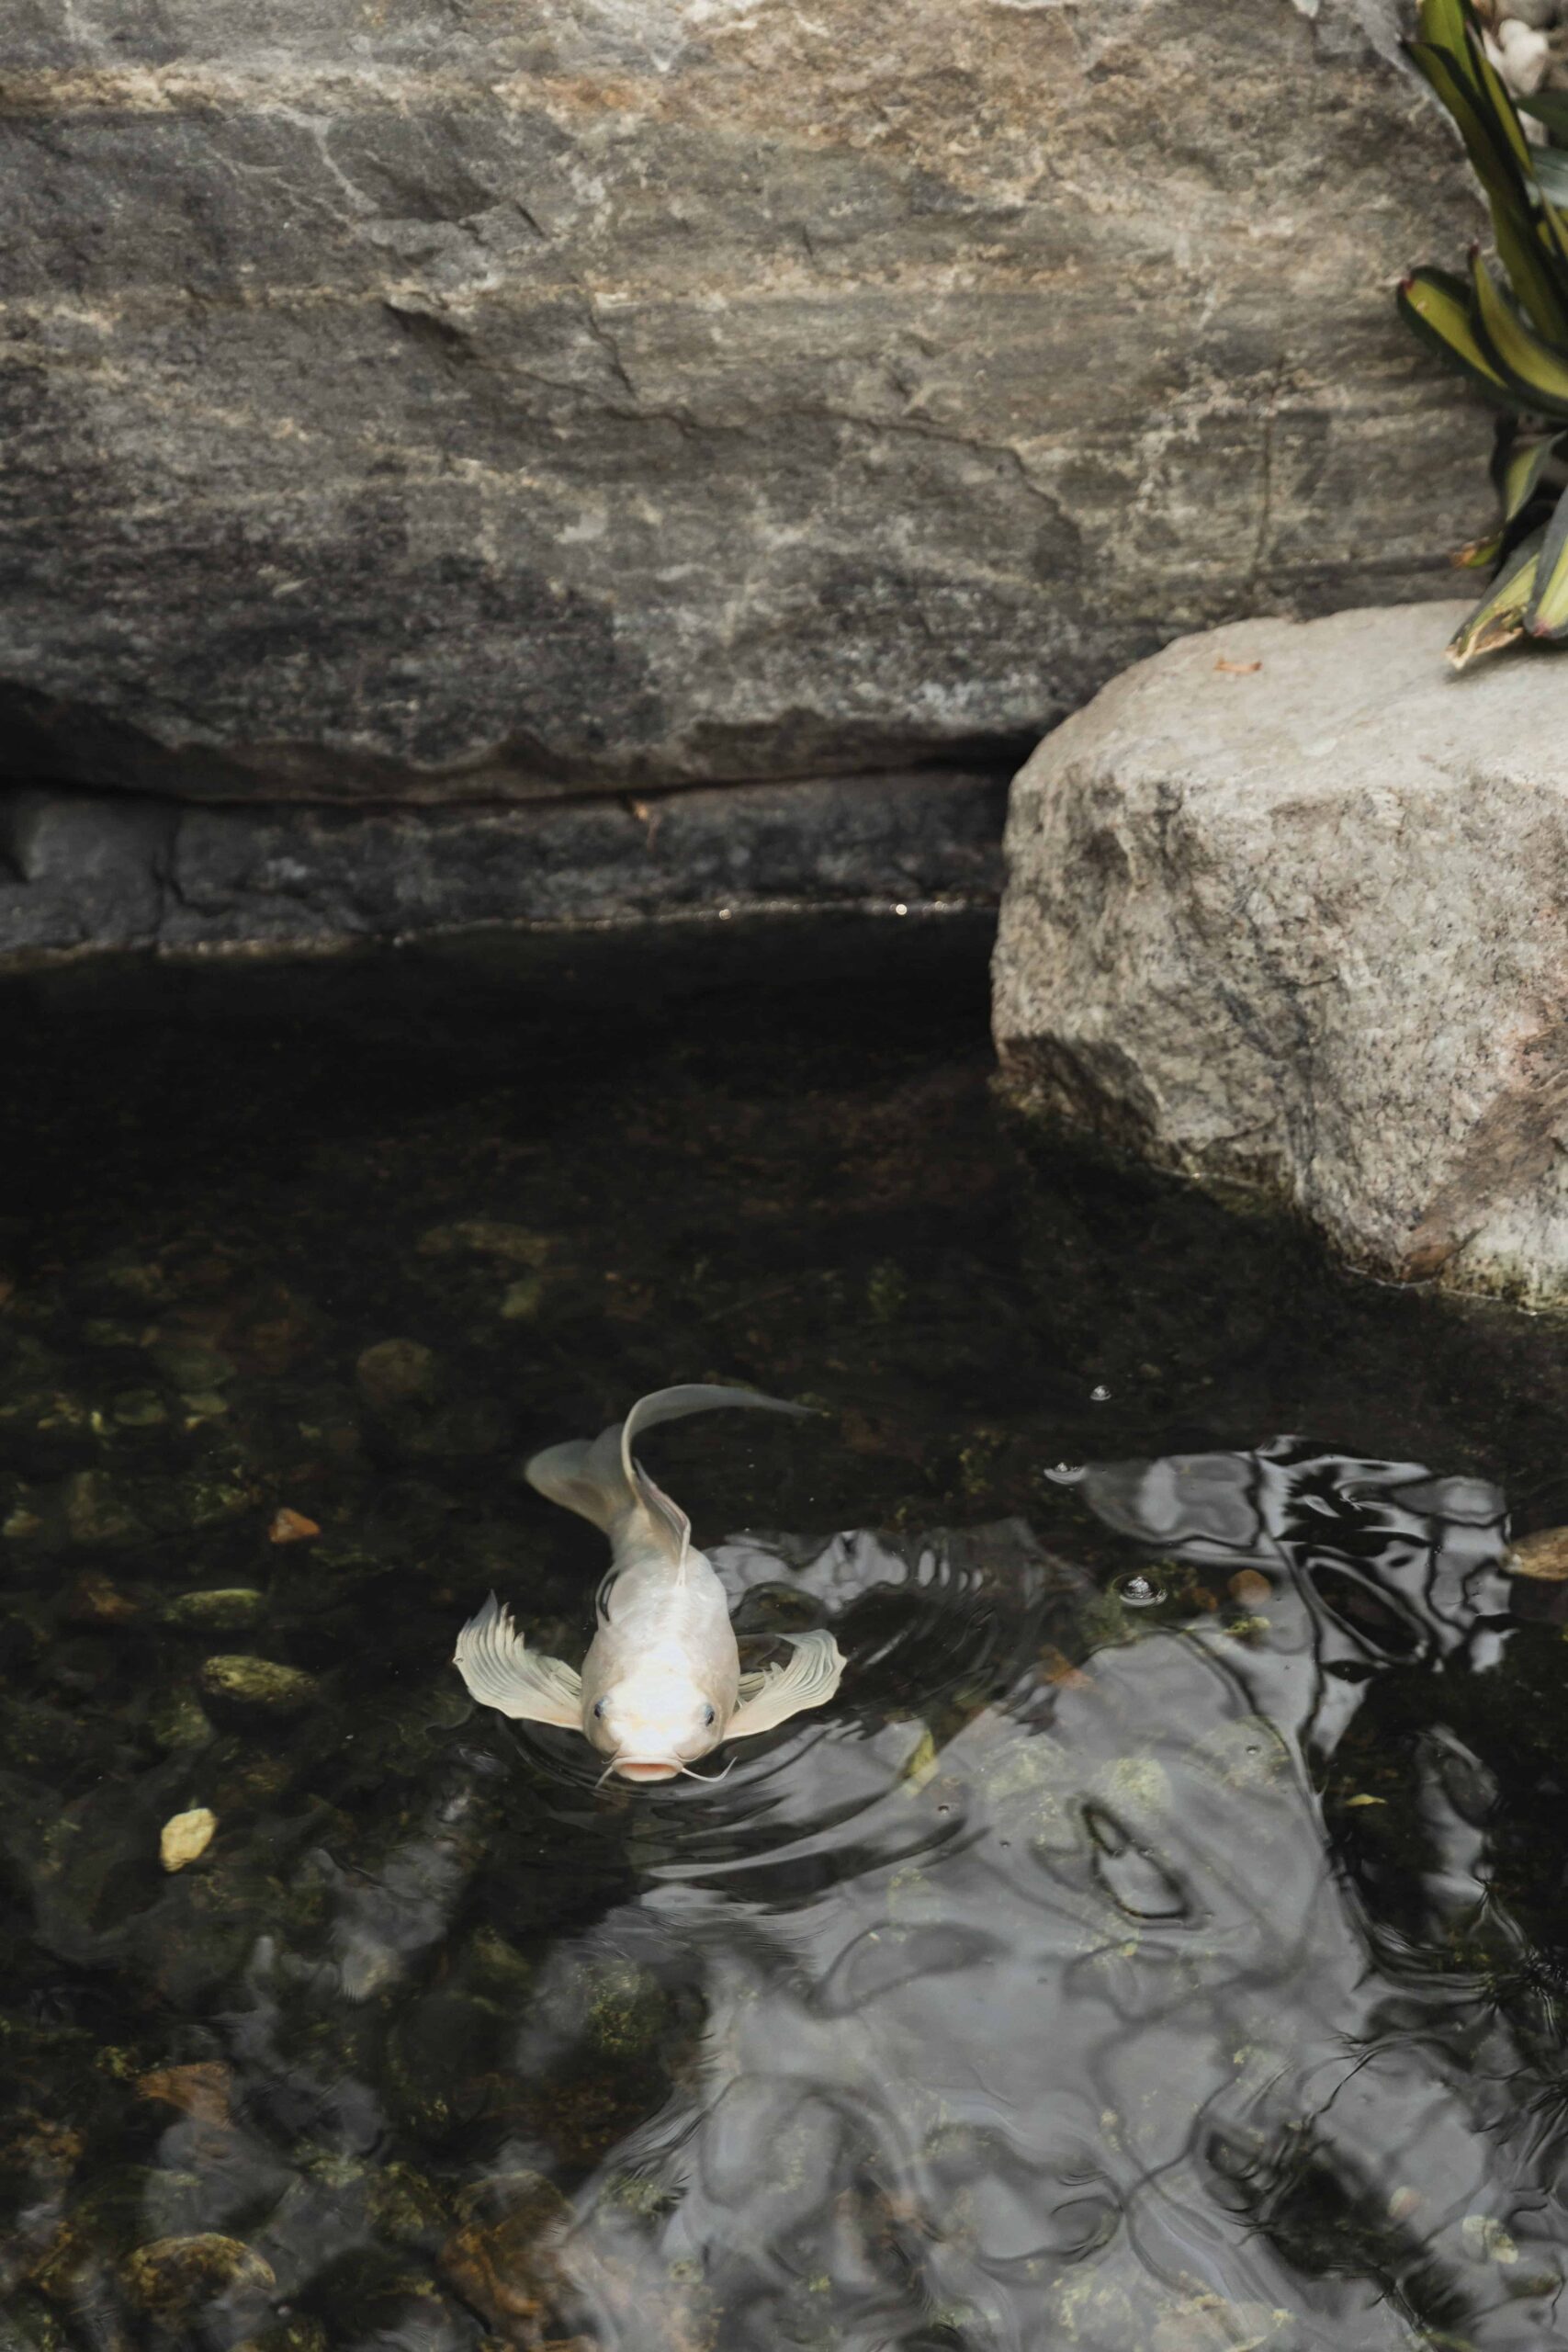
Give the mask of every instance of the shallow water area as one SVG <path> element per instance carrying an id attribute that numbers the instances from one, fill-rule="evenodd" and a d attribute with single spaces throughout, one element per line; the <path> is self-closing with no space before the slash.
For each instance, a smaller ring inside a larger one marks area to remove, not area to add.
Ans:
<path id="1" fill-rule="evenodd" d="M 55 974 L 5 991 L 13 1121 L 0 1226 L 0 2346 L 612 2347 L 614 2352 L 1002 2352 L 1567 2346 L 1564 1587 L 1513 1574 L 1510 1540 L 1568 1521 L 1568 1339 L 1558 1325 L 1343 1281 L 1293 1233 L 1067 1154 L 1016 1129 L 990 1093 L 983 922 L 963 918 L 450 946 L 312 967 Z M 788 1631 L 831 1623 L 851 1663 L 833 1705 L 723 1752 L 715 1781 L 603 1787 L 586 1742 L 474 1709 L 448 1662 L 457 1627 L 493 1587 L 543 1648 L 581 1659 L 604 1547 L 520 1480 L 533 1447 L 600 1429 L 649 1388 L 737 1379 L 822 1408 L 805 1423 L 731 1412 L 649 1432 L 646 1454 L 729 1585 L 750 1663 Z"/>

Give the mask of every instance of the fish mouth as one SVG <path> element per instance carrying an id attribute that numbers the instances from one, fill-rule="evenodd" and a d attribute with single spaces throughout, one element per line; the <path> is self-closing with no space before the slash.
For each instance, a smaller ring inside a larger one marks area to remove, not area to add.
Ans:
<path id="1" fill-rule="evenodd" d="M 652 1782 L 676 1777 L 680 1770 L 678 1763 L 668 1760 L 628 1758 L 616 1758 L 614 1769 L 618 1776 L 635 1782 Z"/>

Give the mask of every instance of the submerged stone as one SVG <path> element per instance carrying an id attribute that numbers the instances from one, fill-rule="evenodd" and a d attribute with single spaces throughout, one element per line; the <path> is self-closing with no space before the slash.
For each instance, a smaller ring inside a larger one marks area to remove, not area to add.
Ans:
<path id="1" fill-rule="evenodd" d="M 175 1596 L 164 1604 L 162 1613 L 165 1622 L 175 1626 L 209 1632 L 231 1632 L 247 1630 L 258 1623 L 265 1613 L 265 1596 L 253 1588 L 231 1588 L 214 1590 L 197 1590 Z"/>
<path id="2" fill-rule="evenodd" d="M 213 2233 L 162 2237 L 131 2252 L 121 2267 L 129 2295 L 152 2314 L 166 2323 L 180 2319 L 204 2302 L 239 2289 L 267 2294 L 276 2287 L 276 2276 L 268 2263 L 241 2240 Z"/>
<path id="3" fill-rule="evenodd" d="M 141 1532 L 140 1518 L 127 1499 L 118 1493 L 107 1474 L 100 1470 L 81 1470 L 65 1481 L 62 1496 L 65 1526 L 73 1542 L 85 1546 L 117 1545 L 134 1540 Z"/>
<path id="4" fill-rule="evenodd" d="M 245 2337 L 230 2348 L 230 2352 L 329 2352 L 330 2340 L 326 2329 L 320 2321 L 307 2314 L 292 2312 L 259 2331 Z"/>
<path id="5" fill-rule="evenodd" d="M 230 1408 L 227 1399 L 215 1390 L 182 1395 L 183 1425 L 188 1431 L 204 1422 L 227 1418 Z"/>
<path id="6" fill-rule="evenodd" d="M 158 1370 L 185 1396 L 206 1395 L 218 1390 L 234 1376 L 235 1367 L 231 1360 L 216 1350 L 194 1342 L 164 1341 L 155 1344 L 151 1352 Z"/>
<path id="7" fill-rule="evenodd" d="M 156 1692 L 149 1702 L 147 1726 L 157 1746 L 168 1752 L 204 1746 L 214 1737 L 214 1730 L 192 1690 L 180 1685 Z"/>
<path id="8" fill-rule="evenodd" d="M 367 1348 L 358 1357 L 355 1368 L 357 1384 L 364 1401 L 376 1412 L 388 1412 L 433 1400 L 436 1390 L 436 1358 L 430 1347 L 411 1339 L 392 1338 Z"/>
<path id="9" fill-rule="evenodd" d="M 316 1678 L 306 1671 L 250 1655 L 222 1655 L 207 1658 L 199 1672 L 200 1686 L 208 1695 L 238 1705 L 277 1714 L 296 1712 L 313 1702 L 321 1688 Z"/>
<path id="10" fill-rule="evenodd" d="M 661 1985 L 652 1973 L 631 1961 L 590 1962 L 584 1972 L 581 1987 L 587 1997 L 587 2032 L 601 2052 L 613 2059 L 642 2057 L 651 2051 L 669 2022 L 669 2006 Z"/>
<path id="11" fill-rule="evenodd" d="M 423 1235 L 415 1247 L 422 1256 L 442 1256 L 467 1253 L 489 1257 L 506 1264 L 536 1269 L 545 1263 L 552 1249 L 548 1237 L 519 1226 L 489 1219 L 470 1219 L 432 1228 Z"/>
<path id="12" fill-rule="evenodd" d="M 267 1528 L 268 1541 L 276 1545 L 286 1545 L 312 1540 L 321 1532 L 319 1523 L 291 1507 L 285 1506 L 276 1510 Z"/>
<path id="13" fill-rule="evenodd" d="M 136 2077 L 134 2086 L 138 2096 L 150 2101 L 169 2105 L 198 2121 L 225 2126 L 231 2120 L 231 2079 L 229 2068 L 219 2061 L 199 2061 L 152 2070 Z"/>
<path id="14" fill-rule="evenodd" d="M 507 1285 L 501 1299 L 500 1313 L 502 1319 L 513 1321 L 533 1319 L 539 1312 L 545 1298 L 546 1287 L 542 1277 L 536 1273 L 524 1276 Z"/>
<path id="15" fill-rule="evenodd" d="M 1511 1574 L 1540 1581 L 1559 1583 L 1568 1579 L 1568 1528 L 1557 1527 L 1535 1532 L 1517 1540 L 1505 1557 L 1504 1567 Z"/>
<path id="16" fill-rule="evenodd" d="M 367 2205 L 378 2234 L 398 2244 L 419 2244 L 447 2225 L 450 2216 L 443 2199 L 428 2178 L 410 2165 L 395 2160 L 374 2171 L 366 2183 Z"/>
<path id="17" fill-rule="evenodd" d="M 216 1815 L 208 1807 L 197 1807 L 173 1816 L 165 1822 L 160 1835 L 160 1857 L 164 1869 L 171 1873 L 179 1871 L 199 1858 L 210 1845 L 218 1826 Z"/>
<path id="18" fill-rule="evenodd" d="M 165 1402 L 156 1391 L 150 1389 L 134 1389 L 122 1392 L 114 1398 L 112 1409 L 114 1420 L 121 1427 L 136 1429 L 161 1426 L 168 1421 L 168 1410 Z"/>
<path id="19" fill-rule="evenodd" d="M 71 2343 L 61 2319 L 39 2298 L 25 2288 L 8 2294 L 4 2309 L 0 2311 L 0 2352 L 71 2352 Z"/>
<path id="20" fill-rule="evenodd" d="M 111 1318 L 93 1317 L 85 1319 L 82 1327 L 82 1338 L 88 1347 L 103 1350 L 128 1350 L 141 1345 L 142 1334 L 131 1327 Z"/>
<path id="21" fill-rule="evenodd" d="M 150 1526 L 164 1533 L 196 1532 L 225 1523 L 251 1508 L 254 1499 L 243 1465 L 231 1460 L 224 1464 L 197 1470 L 175 1480 L 147 1480 L 138 1489 L 138 1500 Z"/>
<path id="22" fill-rule="evenodd" d="M 559 2190 L 540 2173 L 519 2171 L 481 2180 L 462 2190 L 458 2201 L 458 2222 L 442 2247 L 441 2267 L 456 2289 L 493 2324 L 537 2326 L 547 2314 L 550 2291 L 558 2278 L 554 2249 L 570 2223 L 572 2211 Z"/>

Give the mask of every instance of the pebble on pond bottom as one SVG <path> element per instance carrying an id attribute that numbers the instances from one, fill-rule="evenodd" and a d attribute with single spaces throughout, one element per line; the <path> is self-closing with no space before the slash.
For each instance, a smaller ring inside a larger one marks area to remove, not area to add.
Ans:
<path id="1" fill-rule="evenodd" d="M 321 1529 L 318 1523 L 294 1509 L 285 1506 L 276 1510 L 268 1527 L 268 1540 L 275 1544 L 286 1544 L 310 1540 L 320 1535 Z"/>
<path id="2" fill-rule="evenodd" d="M 169 1872 L 178 1871 L 200 1857 L 213 1839 L 218 1825 L 216 1815 L 208 1807 L 197 1807 L 172 1816 L 163 1826 L 160 1840 L 160 1855 L 164 1869 Z"/>

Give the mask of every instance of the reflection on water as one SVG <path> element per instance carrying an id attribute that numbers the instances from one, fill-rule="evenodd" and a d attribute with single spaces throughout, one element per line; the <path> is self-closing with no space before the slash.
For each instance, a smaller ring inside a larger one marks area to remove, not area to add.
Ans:
<path id="1" fill-rule="evenodd" d="M 1549 2142 L 1527 2102 L 1551 2080 L 1545 2055 L 1450 1954 L 1456 1925 L 1506 1944 L 1509 1923 L 1487 1913 L 1483 1826 L 1495 1796 L 1483 1764 L 1438 1725 L 1409 1762 L 1424 1833 L 1425 1936 L 1392 1936 L 1330 1859 L 1315 1790 L 1371 1657 L 1495 1659 L 1506 1607 L 1498 1497 L 1473 1481 L 1288 1448 L 1090 1469 L 1085 1491 L 1110 1521 L 1206 1570 L 1268 1572 L 1268 1602 L 1241 1610 L 1198 1586 L 1158 1628 L 1121 1626 L 1013 1523 L 925 1550 L 929 1593 L 951 1581 L 1009 1634 L 935 1743 L 912 1721 L 840 1723 L 761 1771 L 768 1809 L 759 1824 L 746 1782 L 644 1834 L 640 1891 L 557 1956 L 560 1981 L 630 1960 L 693 2003 L 704 2021 L 689 2076 L 579 2189 L 554 2259 L 591 2339 L 639 2342 L 639 2302 L 689 2282 L 660 2324 L 739 2345 L 1397 2345 L 1551 2343 L 1565 2245 Z M 868 1541 L 836 1544 L 803 1576 L 852 1635 L 861 1600 L 906 1589 L 919 1570 Z M 1334 1575 L 1366 1608 L 1325 1602 L 1317 1581 Z"/>
<path id="2" fill-rule="evenodd" d="M 716 1013 L 702 1059 L 634 1037 L 607 1069 L 587 1012 L 514 1070 L 411 1050 L 373 1080 L 344 1045 L 299 1031 L 285 1081 L 234 1032 L 235 1080 L 181 1153 L 132 1106 L 107 1159 L 82 1154 L 78 1107 L 39 1117 L 39 1185 L 6 1227 L 0 1337 L 0 2346 L 604 2347 L 606 2352 L 937 2352 L 1565 2346 L 1562 1636 L 1551 1601 L 1507 1573 L 1508 1499 L 1556 1509 L 1558 1417 L 1525 1445 L 1498 1367 L 1529 1347 L 1532 1395 L 1551 1396 L 1555 1342 L 1538 1328 L 1426 1315 L 1237 1250 L 1196 1205 L 1123 1204 L 1017 1160 L 985 1101 L 983 1045 L 925 1001 L 865 1012 L 875 1056 L 797 1007 L 766 1071 Z M 474 1710 L 446 1661 L 456 1626 L 491 1581 L 546 1647 L 581 1653 L 599 1552 L 517 1483 L 522 1455 L 669 1377 L 763 1379 L 829 1406 L 830 1425 L 662 1431 L 649 1448 L 728 1582 L 752 1657 L 780 1631 L 829 1622 L 852 1663 L 834 1707 L 740 1747 L 721 1782 L 598 1792 L 581 1740 Z M 1247 1416 L 1299 1409 L 1377 1436 L 1369 1455 L 1267 1436 Z M 176 1874 L 159 1864 L 161 1825 L 197 1804 L 217 1815 L 213 1844 Z"/>

